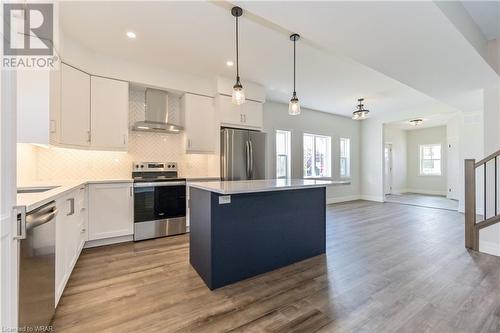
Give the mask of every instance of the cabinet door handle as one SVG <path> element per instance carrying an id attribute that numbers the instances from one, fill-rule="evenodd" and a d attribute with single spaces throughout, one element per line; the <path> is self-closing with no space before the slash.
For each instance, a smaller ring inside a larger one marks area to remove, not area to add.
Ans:
<path id="1" fill-rule="evenodd" d="M 246 122 L 246 114 L 243 115 L 244 119 L 245 124 Z"/>
<path id="2" fill-rule="evenodd" d="M 91 131 L 89 131 L 91 130 L 87 131 L 87 140 L 90 144 L 91 140 Z"/>
<path id="3" fill-rule="evenodd" d="M 71 198 L 66 200 L 70 202 L 70 212 L 66 214 L 68 216 L 73 215 L 75 212 L 75 199 L 73 198 Z"/>
<path id="4" fill-rule="evenodd" d="M 188 139 L 188 148 L 191 148 L 191 139 Z"/>
<path id="5" fill-rule="evenodd" d="M 125 133 L 123 136 L 123 144 L 126 145 L 127 143 L 127 136 Z"/>
<path id="6" fill-rule="evenodd" d="M 26 207 L 24 206 L 15 206 L 14 209 L 15 214 L 20 216 L 18 217 L 17 218 L 17 232 L 13 239 L 15 239 L 19 240 L 26 239 Z"/>
<path id="7" fill-rule="evenodd" d="M 133 196 L 132 185 L 129 189 L 130 196 L 132 197 Z"/>

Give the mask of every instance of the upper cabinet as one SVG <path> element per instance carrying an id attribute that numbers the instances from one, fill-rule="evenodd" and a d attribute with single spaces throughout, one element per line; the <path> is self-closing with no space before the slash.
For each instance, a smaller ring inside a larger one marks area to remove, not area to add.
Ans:
<path id="1" fill-rule="evenodd" d="M 216 133 L 217 129 L 215 125 L 215 111 L 213 98 L 209 97 L 186 93 L 182 96 L 181 103 L 181 107 L 184 120 L 186 152 L 191 153 L 214 153 L 216 150 Z"/>
<path id="2" fill-rule="evenodd" d="M 91 135 L 90 130 L 90 92 L 91 86 L 90 75 L 73 67 L 69 66 L 65 64 L 61 64 L 61 110 L 59 118 L 59 126 L 55 126 L 58 131 L 58 143 L 69 146 L 88 147 L 90 144 Z"/>
<path id="3" fill-rule="evenodd" d="M 128 141 L 128 107 L 129 93 L 128 82 L 106 78 L 93 76 L 91 78 L 91 115 L 90 117 L 91 125 L 90 129 L 91 133 L 91 146 L 96 149 L 126 150 Z"/>
<path id="4" fill-rule="evenodd" d="M 54 109 L 51 113 L 51 143 L 66 147 L 107 150 L 126 150 L 128 141 L 128 82 L 89 75 L 89 74 L 78 69 L 63 63 L 61 67 L 60 80 L 61 85 L 60 94 L 60 109 Z"/>
<path id="5" fill-rule="evenodd" d="M 215 103 L 219 122 L 221 126 L 225 126 L 241 128 L 255 129 L 260 130 L 263 126 L 263 103 L 253 101 L 247 99 L 245 103 L 240 105 L 236 105 L 231 102 L 231 96 L 217 95 L 215 98 Z"/>
<path id="6" fill-rule="evenodd" d="M 17 75 L 17 142 L 22 143 L 33 143 L 46 145 L 50 143 L 50 116 L 51 110 L 57 111 L 60 106 L 59 93 L 60 85 L 60 71 L 30 70 L 18 70 Z"/>

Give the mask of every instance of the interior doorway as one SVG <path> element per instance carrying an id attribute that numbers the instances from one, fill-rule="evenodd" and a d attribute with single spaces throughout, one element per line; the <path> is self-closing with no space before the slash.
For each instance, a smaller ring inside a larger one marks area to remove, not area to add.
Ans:
<path id="1" fill-rule="evenodd" d="M 392 143 L 386 143 L 384 147 L 384 194 L 387 195 L 392 193 L 393 169 Z"/>

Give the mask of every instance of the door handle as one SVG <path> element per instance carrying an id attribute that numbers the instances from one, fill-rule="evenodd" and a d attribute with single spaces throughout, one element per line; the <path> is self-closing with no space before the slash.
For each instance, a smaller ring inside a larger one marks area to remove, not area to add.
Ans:
<path id="1" fill-rule="evenodd" d="M 246 173 L 247 179 L 249 179 L 251 178 L 250 171 L 250 145 L 249 141 L 247 141 L 245 142 L 246 152 Z"/>
<path id="2" fill-rule="evenodd" d="M 75 212 L 75 199 L 73 198 L 71 198 L 66 200 L 70 202 L 70 212 L 66 214 L 68 216 L 73 215 Z"/>
<path id="3" fill-rule="evenodd" d="M 13 239 L 15 239 L 19 240 L 26 239 L 26 207 L 24 206 L 15 206 L 14 209 L 15 214 L 17 221 L 17 232 Z M 17 215 L 21 215 L 18 218 Z"/>
<path id="4" fill-rule="evenodd" d="M 249 152 L 250 158 L 249 168 L 250 178 L 253 179 L 254 158 L 253 153 L 253 144 L 251 140 L 249 140 L 249 148 L 250 154 Z"/>

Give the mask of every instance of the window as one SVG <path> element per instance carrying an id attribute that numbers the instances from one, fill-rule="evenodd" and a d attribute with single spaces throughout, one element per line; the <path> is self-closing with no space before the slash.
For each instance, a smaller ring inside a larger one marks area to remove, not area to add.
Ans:
<path id="1" fill-rule="evenodd" d="M 331 177 L 331 137 L 311 134 L 303 134 L 304 176 L 305 178 L 316 177 Z"/>
<path id="2" fill-rule="evenodd" d="M 291 138 L 291 131 L 276 130 L 276 178 L 290 178 L 291 174 Z"/>
<path id="3" fill-rule="evenodd" d="M 340 177 L 345 178 L 351 177 L 350 176 L 350 139 L 348 138 L 340 138 Z"/>
<path id="4" fill-rule="evenodd" d="M 429 144 L 427 145 L 420 145 L 420 175 L 430 175 L 437 176 L 441 175 L 441 144 Z"/>

